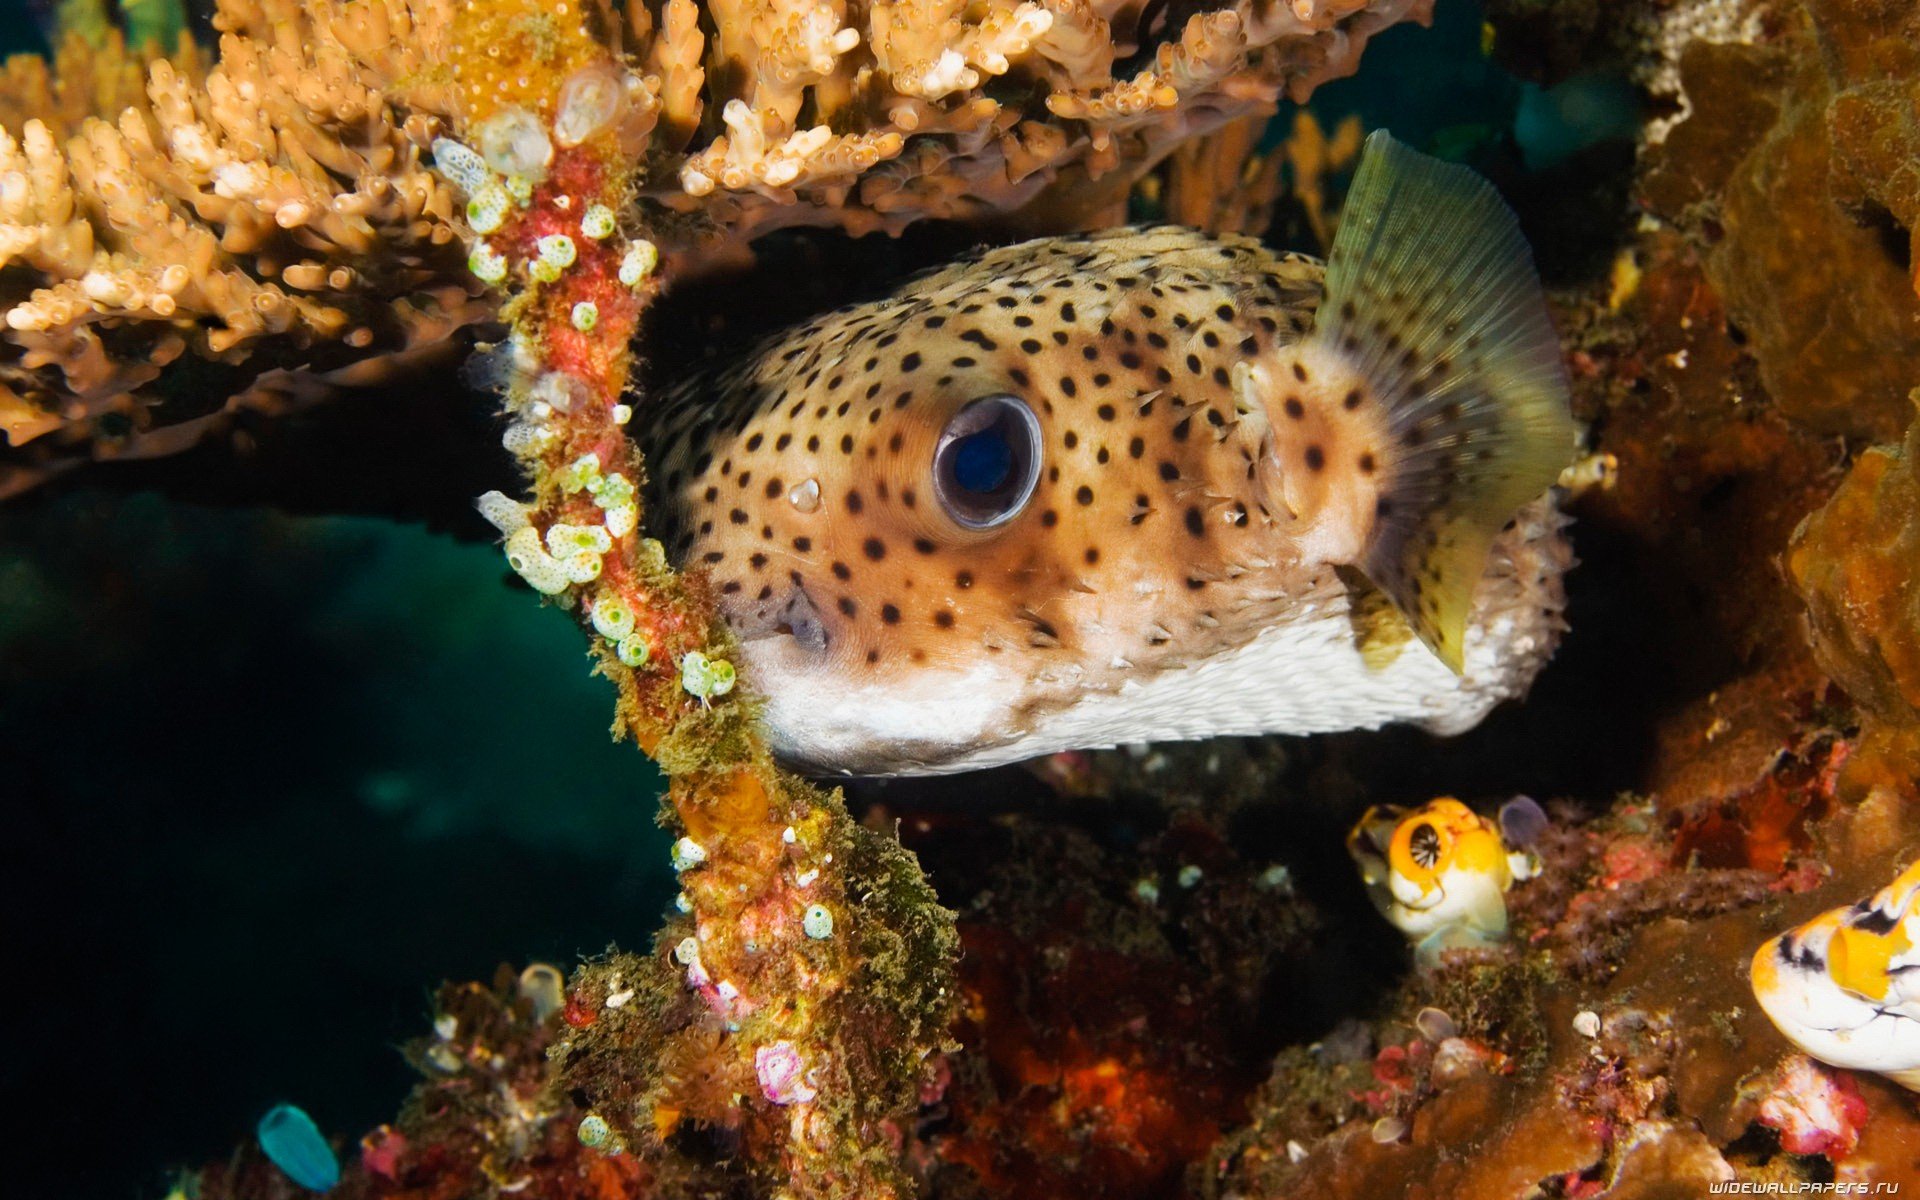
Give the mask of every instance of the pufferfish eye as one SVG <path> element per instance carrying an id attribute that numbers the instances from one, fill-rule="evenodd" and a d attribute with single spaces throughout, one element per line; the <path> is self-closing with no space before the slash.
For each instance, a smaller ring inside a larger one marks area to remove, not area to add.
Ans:
<path id="1" fill-rule="evenodd" d="M 1015 396 L 998 393 L 972 401 L 953 416 L 941 434 L 934 452 L 935 492 L 948 515 L 964 528 L 979 530 L 992 529 L 1012 519 L 1025 507 L 1035 488 L 1040 473 L 1041 433 L 1039 422 L 1027 405 Z"/>

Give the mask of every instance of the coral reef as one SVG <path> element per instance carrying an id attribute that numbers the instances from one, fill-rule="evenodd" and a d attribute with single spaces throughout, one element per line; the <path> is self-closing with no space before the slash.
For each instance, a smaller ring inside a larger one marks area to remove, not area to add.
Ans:
<path id="1" fill-rule="evenodd" d="M 449 983 L 434 996 L 434 1032 L 407 1045 L 407 1056 L 426 1077 L 394 1122 L 368 1131 L 348 1153 L 340 1182 L 327 1194 L 347 1200 L 386 1196 L 447 1197 L 508 1193 L 554 1200 L 635 1200 L 660 1194 L 658 1176 L 630 1154 L 607 1154 L 588 1146 L 593 1128 L 575 1103 L 551 1090 L 546 1058 L 565 1022 L 542 994 L 558 994 L 558 971 L 537 963 L 518 974 L 504 966 L 491 986 Z M 263 1153 L 249 1143 L 226 1162 L 200 1171 L 193 1182 L 193 1194 L 202 1200 L 296 1195 Z"/>
<path id="2" fill-rule="evenodd" d="M 904 830 L 952 897 L 965 901 L 960 921 L 962 1010 L 947 1084 L 925 1123 L 923 1169 L 935 1194 L 1041 1198 L 1083 1194 L 1090 1180 L 1111 1197 L 1155 1197 L 1176 1191 L 1186 1168 L 1245 1116 L 1244 1101 L 1275 1041 L 1275 1012 L 1297 1019 L 1286 982 L 1309 967 L 1317 914 L 1294 897 L 1284 870 L 1243 855 L 1201 819 L 1175 818 L 1136 846 L 1040 820 L 1019 819 L 993 829 L 964 829 L 948 819 L 909 816 Z"/>
<path id="3" fill-rule="evenodd" d="M 1804 1179 L 1811 1165 L 1793 1155 L 1823 1155 L 1853 1180 L 1910 1183 L 1920 1178 L 1920 1119 L 1892 1085 L 1859 1076 L 1836 1085 L 1853 1097 L 1845 1138 L 1786 1135 L 1782 1144 L 1749 1131 L 1781 1127 L 1785 1107 L 1807 1104 L 1807 1085 L 1783 1095 L 1783 1046 L 1754 1002 L 1738 961 L 1792 913 L 1810 913 L 1873 876 L 1845 856 L 1885 862 L 1886 848 L 1920 834 L 1912 802 L 1889 800 L 1826 824 L 1835 846 L 1819 856 L 1846 866 L 1808 891 L 1805 873 L 1689 866 L 1685 837 L 1654 812 L 1623 812 L 1587 826 L 1562 822 L 1543 846 L 1544 874 L 1514 891 L 1514 948 L 1450 954 L 1434 972 L 1410 978 L 1393 1002 L 1393 1019 L 1374 1022 L 1358 1048 L 1289 1051 L 1281 1056 L 1250 1126 L 1226 1141 L 1207 1195 L 1390 1195 L 1415 1178 L 1432 1197 L 1524 1195 L 1530 1187 L 1568 1195 L 1692 1194 L 1709 1181 Z M 1422 1007 L 1447 1014 L 1421 1028 Z"/>
<path id="4" fill-rule="evenodd" d="M 1891 1082 L 1811 1065 L 1760 1014 L 1742 964 L 1773 934 L 1881 887 L 1920 843 L 1920 762 L 1912 742 L 1911 448 L 1837 441 L 1892 437 L 1908 424 L 1916 372 L 1908 217 L 1892 215 L 1916 157 L 1904 140 L 1916 76 L 1905 7 L 1773 4 L 1764 24 L 1743 6 L 1719 6 L 1732 24 L 1688 24 L 1709 6 L 1672 5 L 1665 21 L 1615 25 L 1582 4 L 1502 5 L 1495 29 L 1519 45 L 1555 44 L 1567 64 L 1613 55 L 1634 29 L 1653 32 L 1692 101 L 1643 155 L 1636 190 L 1649 212 L 1606 279 L 1566 296 L 1562 314 L 1584 413 L 1620 474 L 1581 502 L 1588 568 L 1655 582 L 1623 599 L 1662 636 L 1635 650 L 1664 677 L 1620 678 L 1608 704 L 1646 705 L 1653 736 L 1633 778 L 1644 794 L 1614 800 L 1597 820 L 1558 808 L 1541 875 L 1514 889 L 1512 947 L 1450 957 L 1436 972 L 1408 977 L 1361 1045 L 1283 1052 L 1249 1126 L 1226 1141 L 1205 1188 L 1218 1196 L 1397 1195 L 1413 1182 L 1428 1196 L 1700 1194 L 1709 1182 L 1873 1181 L 1894 1188 L 1920 1181 L 1920 1120 Z M 1419 1065 L 1439 1061 L 1446 1040 L 1417 1032 L 1422 1005 L 1450 1014 L 1446 1027 L 1499 1053 L 1498 1068 L 1458 1076 Z M 1550 41 L 1539 22 L 1567 17 Z M 1857 137 L 1877 156 L 1842 151 Z"/>
<path id="5" fill-rule="evenodd" d="M 976 12 L 955 4 L 631 4 L 624 13 L 498 3 L 475 10 L 429 0 L 232 0 L 215 17 L 223 42 L 213 63 L 187 42 L 169 56 L 68 36 L 54 64 L 14 59 L 0 101 L 0 266 L 14 269 L 0 300 L 0 423 L 10 447 L 0 458 L 0 496 L 85 460 L 169 454 L 249 410 L 270 415 L 464 351 L 462 332 L 498 314 L 499 249 L 478 248 L 469 273 L 467 237 L 492 225 L 460 210 L 467 198 L 428 163 L 436 136 L 489 122 L 503 154 L 566 112 L 551 134 L 563 151 L 599 140 L 602 165 L 619 164 L 609 210 L 641 216 L 676 272 L 738 254 L 753 235 L 795 224 L 896 232 L 916 219 L 993 217 L 1026 206 L 1030 220 L 1067 228 L 1123 199 L 1133 180 L 1182 141 L 1351 71 L 1371 34 L 1404 18 L 1423 18 L 1428 0 L 1318 0 L 1193 12 L 1177 28 L 1151 4 L 998 3 Z M 523 187 L 547 177 L 547 161 L 527 162 Z"/>
<path id="6" fill-rule="evenodd" d="M 516 573 L 579 617 L 619 695 L 617 724 L 666 769 L 685 913 L 661 932 L 656 955 L 586 968 L 567 1011 L 575 1034 L 555 1052 L 560 1085 L 594 1106 L 578 1125 L 586 1141 L 676 1170 L 725 1162 L 801 1196 L 902 1192 L 896 1142 L 949 1035 L 954 935 L 908 854 L 850 821 L 837 799 L 774 769 L 699 579 L 679 579 L 639 528 L 639 460 L 623 429 L 645 401 L 627 393 L 634 338 L 660 283 L 779 225 L 820 224 L 855 232 L 1039 206 L 1057 223 L 1110 203 L 1179 140 L 1349 70 L 1373 31 L 1425 10 L 1418 0 L 1337 0 L 1192 13 L 1177 27 L 1141 6 L 1038 5 L 632 5 L 624 12 L 503 0 L 458 6 L 427 0 L 234 0 L 219 7 L 220 56 L 205 68 L 192 48 L 150 62 L 145 95 L 134 94 L 125 50 L 69 39 L 52 77 L 20 64 L 0 160 L 0 267 L 11 267 L 0 366 L 9 450 L 1 490 L 14 492 L 84 458 L 165 454 L 245 407 L 287 408 L 332 385 L 387 378 L 400 360 L 460 351 L 470 326 L 502 320 L 510 333 L 489 367 L 514 419 L 505 440 L 533 480 L 532 504 L 484 496 Z"/>
<path id="7" fill-rule="evenodd" d="M 1719 1182 L 1920 1184 L 1920 1112 L 1894 1083 L 1809 1062 L 1758 1008 L 1744 964 L 1772 936 L 1882 887 L 1920 846 L 1920 488 L 1914 415 L 1917 25 L 1893 0 L 1495 5 L 1492 41 L 1508 57 L 1542 46 L 1543 80 L 1611 60 L 1657 102 L 1632 179 L 1641 214 L 1607 277 L 1576 280 L 1557 300 L 1581 415 L 1617 473 L 1573 503 L 1584 557 L 1567 651 L 1528 707 L 1455 744 L 1397 735 L 1063 755 L 919 796 L 858 787 L 866 818 L 773 765 L 753 726 L 756 696 L 698 576 L 676 576 L 643 530 L 632 428 L 650 416 L 630 377 L 661 289 L 743 256 L 750 238 L 789 225 L 895 232 L 924 217 L 1057 229 L 1116 221 L 1126 205 L 1216 229 L 1262 229 L 1282 202 L 1323 242 L 1337 217 L 1328 193 L 1359 132 L 1300 115 L 1284 148 L 1262 141 L 1266 108 L 1352 66 L 1369 34 L 1420 4 L 1337 2 L 1165 9 L 1151 4 L 657 4 L 571 13 L 530 1 L 226 0 L 218 61 L 189 46 L 147 59 L 113 38 L 67 42 L 55 71 L 11 64 L 0 196 L 8 324 L 0 357 L 1 492 L 83 459 L 165 453 L 249 408 L 270 412 L 498 336 L 481 369 L 502 392 L 529 499 L 485 498 L 518 575 L 578 620 L 619 697 L 617 727 L 662 763 L 681 900 L 651 948 L 441 990 L 412 1100 L 346 1159 L 337 1196 L 1356 1196 L 1692 1196 Z M 1541 870 L 1503 890 L 1505 938 L 1411 958 L 1338 851 L 1341 832 L 1371 804 L 1423 805 L 1447 789 L 1489 814 L 1532 773 L 1550 819 L 1531 846 Z M 194 1180 L 203 1200 L 290 1195 L 288 1182 L 251 1146 Z"/>
<path id="8" fill-rule="evenodd" d="M 25 60 L 9 66 L 5 136 L 0 136 L 0 265 L 16 268 L 6 298 L 0 413 L 11 446 L 33 446 L 0 467 L 0 494 L 17 491 L 73 455 L 145 457 L 177 450 L 240 410 L 286 411 L 334 385 L 370 383 L 391 362 L 445 356 L 449 336 L 493 312 L 467 274 L 454 191 L 423 164 L 419 142 L 430 125 L 388 94 L 401 80 L 427 76 L 441 49 L 427 34 L 446 14 L 431 7 L 243 4 L 227 6 L 218 20 L 225 36 L 217 63 L 190 45 L 146 64 L 144 88 L 134 87 L 135 64 L 116 39 L 98 48 L 75 36 L 67 38 L 49 76 Z"/>

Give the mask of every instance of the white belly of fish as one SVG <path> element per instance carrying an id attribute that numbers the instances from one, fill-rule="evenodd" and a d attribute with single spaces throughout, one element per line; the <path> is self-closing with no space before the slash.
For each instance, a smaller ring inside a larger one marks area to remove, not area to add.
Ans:
<path id="1" fill-rule="evenodd" d="M 1311 734 L 1410 723 L 1447 736 L 1473 728 L 1502 700 L 1522 696 L 1553 652 L 1565 627 L 1563 574 L 1574 563 L 1560 511 L 1544 498 L 1525 509 L 1496 544 L 1478 590 L 1465 644 L 1465 670 L 1457 676 L 1420 642 L 1410 638 L 1388 655 L 1368 655 L 1356 635 L 1345 587 L 1333 586 L 1301 598 L 1283 618 L 1243 645 L 1186 664 L 1124 679 L 1115 689 L 1079 691 L 1068 703 L 1035 712 L 1015 712 L 1007 698 L 1021 694 L 1025 682 L 983 654 L 969 669 L 928 671 L 913 682 L 822 697 L 803 652 L 787 637 L 750 639 L 744 648 L 756 682 L 769 697 L 763 712 L 775 754 L 806 771 L 855 775 L 945 774 L 997 766 L 1063 751 L 1135 743 L 1274 733 Z"/>

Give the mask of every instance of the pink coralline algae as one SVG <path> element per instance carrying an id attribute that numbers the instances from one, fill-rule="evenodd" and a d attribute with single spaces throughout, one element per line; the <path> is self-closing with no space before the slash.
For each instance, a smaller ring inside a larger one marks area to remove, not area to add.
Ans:
<path id="1" fill-rule="evenodd" d="M 1758 1121 L 1779 1131 L 1782 1146 L 1792 1154 L 1823 1155 L 1838 1161 L 1857 1148 L 1868 1114 L 1868 1107 L 1856 1084 L 1848 1075 L 1825 1068 L 1803 1055 L 1795 1055 L 1784 1064 L 1772 1088 L 1760 1102 Z"/>
<path id="2" fill-rule="evenodd" d="M 756 1072 L 765 1097 L 774 1104 L 783 1105 L 810 1102 L 819 1093 L 806 1081 L 803 1060 L 792 1042 L 783 1040 L 757 1048 L 755 1059 Z"/>

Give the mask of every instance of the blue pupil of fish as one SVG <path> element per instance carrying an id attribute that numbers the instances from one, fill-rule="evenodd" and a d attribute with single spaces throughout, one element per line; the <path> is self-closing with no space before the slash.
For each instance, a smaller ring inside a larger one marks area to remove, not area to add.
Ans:
<path id="1" fill-rule="evenodd" d="M 1023 402 L 1011 395 L 993 395 L 974 401 L 956 413 L 942 432 L 934 454 L 935 491 L 949 516 L 967 529 L 989 529 L 1004 523 L 1020 512 L 1032 494 L 1039 473 L 1041 437 L 1037 419 Z"/>
<path id="2" fill-rule="evenodd" d="M 1014 463 L 1014 452 L 1005 430 L 997 427 L 964 437 L 957 442 L 953 451 L 954 479 L 962 490 L 977 494 L 990 493 L 1002 487 L 1011 474 Z"/>

